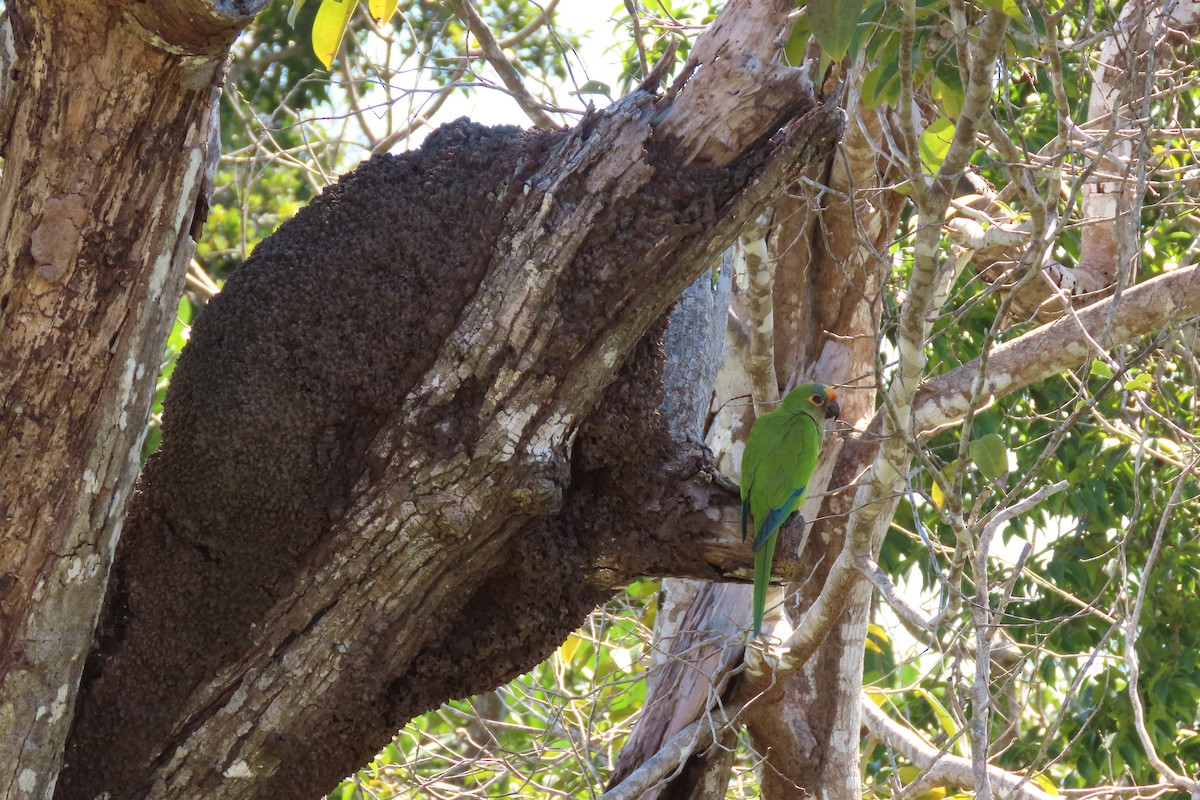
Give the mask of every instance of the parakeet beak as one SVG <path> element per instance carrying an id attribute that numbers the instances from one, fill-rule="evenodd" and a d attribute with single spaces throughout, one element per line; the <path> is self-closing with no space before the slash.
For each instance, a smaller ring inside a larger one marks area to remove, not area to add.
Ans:
<path id="1" fill-rule="evenodd" d="M 837 400 L 837 394 L 832 390 L 827 390 L 830 401 L 825 408 L 825 414 L 827 419 L 832 418 L 837 418 L 840 413 L 840 406 Z"/>

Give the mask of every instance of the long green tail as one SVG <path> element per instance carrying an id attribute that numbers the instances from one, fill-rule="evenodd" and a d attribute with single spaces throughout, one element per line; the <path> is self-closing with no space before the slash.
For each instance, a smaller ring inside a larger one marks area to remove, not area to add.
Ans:
<path id="1" fill-rule="evenodd" d="M 757 638 L 760 634 L 765 611 L 766 596 L 770 580 L 772 560 L 778 537 L 778 531 L 767 538 L 763 545 L 755 554 L 755 566 L 753 596 L 753 635 Z"/>

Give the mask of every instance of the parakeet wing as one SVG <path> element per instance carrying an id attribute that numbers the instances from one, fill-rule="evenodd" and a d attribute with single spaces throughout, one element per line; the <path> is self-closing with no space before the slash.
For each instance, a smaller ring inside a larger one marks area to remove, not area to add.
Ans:
<path id="1" fill-rule="evenodd" d="M 799 414 L 784 420 L 784 424 L 768 426 L 767 432 L 773 439 L 756 471 L 754 489 L 751 496 L 750 509 L 756 527 L 755 549 L 760 548 L 766 541 L 802 503 L 809 478 L 815 468 L 823 432 L 815 419 L 807 414 Z"/>

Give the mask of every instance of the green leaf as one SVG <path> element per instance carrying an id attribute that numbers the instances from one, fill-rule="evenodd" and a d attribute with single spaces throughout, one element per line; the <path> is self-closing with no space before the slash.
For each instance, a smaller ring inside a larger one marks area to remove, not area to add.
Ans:
<path id="1" fill-rule="evenodd" d="M 296 19 L 299 13 L 305 4 L 306 0 L 293 0 L 291 7 L 287 16 L 287 23 L 290 27 L 295 28 Z"/>
<path id="2" fill-rule="evenodd" d="M 1102 361 L 1098 359 L 1092 359 L 1090 366 L 1090 375 L 1106 380 L 1112 377 L 1113 373 L 1110 367 Z"/>
<path id="3" fill-rule="evenodd" d="M 649 578 L 642 578 L 630 584 L 626 587 L 626 593 L 632 597 L 642 599 L 652 597 L 658 593 L 661 587 L 659 579 Z"/>
<path id="4" fill-rule="evenodd" d="M 339 49 L 346 29 L 358 0 L 322 0 L 314 21 L 312 31 L 312 44 L 315 55 L 327 69 L 331 68 L 333 59 Z"/>
<path id="5" fill-rule="evenodd" d="M 982 474 L 989 479 L 998 480 L 1002 479 L 1008 473 L 1008 451 L 1003 439 L 996 433 L 990 433 L 972 441 L 969 445 L 969 453 L 972 459 Z"/>
<path id="6" fill-rule="evenodd" d="M 802 15 L 796 20 L 783 51 L 788 64 L 792 66 L 800 66 L 803 61 L 812 32 L 811 23 L 807 15 Z"/>
<path id="7" fill-rule="evenodd" d="M 940 100 L 944 113 L 951 118 L 957 118 L 961 113 L 965 99 L 965 95 L 960 83 L 951 84 L 936 76 L 932 82 L 930 93 L 934 98 Z"/>
<path id="8" fill-rule="evenodd" d="M 1142 391 L 1149 392 L 1153 391 L 1153 379 L 1151 375 L 1145 372 L 1139 372 L 1133 376 L 1130 380 L 1125 383 L 1124 388 L 1125 391 Z"/>
<path id="9" fill-rule="evenodd" d="M 808 15 L 814 36 L 827 54 L 835 61 L 839 61 L 845 56 L 862 13 L 864 0 L 852 0 L 848 3 L 841 0 L 808 0 Z"/>
<path id="10" fill-rule="evenodd" d="M 1021 10 L 1016 0 L 977 0 L 977 5 L 993 10 L 1000 11 L 1014 19 L 1021 20 L 1025 20 Z"/>
<path id="11" fill-rule="evenodd" d="M 884 62 L 870 71 L 864 80 L 861 92 L 862 97 L 869 108 L 876 108 L 885 104 L 893 104 L 899 100 L 900 90 L 900 78 L 897 64 L 890 62 Z"/>
<path id="12" fill-rule="evenodd" d="M 368 9 L 372 17 L 376 22 L 381 23 L 385 22 L 391 19 L 397 9 L 399 0 L 369 0 L 368 5 Z"/>
<path id="13" fill-rule="evenodd" d="M 611 85 L 597 80 L 589 80 L 576 90 L 569 92 L 571 96 L 590 95 L 602 95 L 611 98 Z"/>
<path id="14" fill-rule="evenodd" d="M 936 173 L 940 168 L 949 150 L 953 139 L 955 128 L 955 124 L 943 116 L 931 122 L 919 139 L 918 146 L 922 162 L 926 169 L 932 173 Z"/>

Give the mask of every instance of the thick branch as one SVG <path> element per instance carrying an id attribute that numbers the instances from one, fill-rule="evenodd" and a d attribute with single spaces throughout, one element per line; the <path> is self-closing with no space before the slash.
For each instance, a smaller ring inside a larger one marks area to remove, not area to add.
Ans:
<path id="1" fill-rule="evenodd" d="M 954 787 L 968 790 L 975 788 L 976 782 L 971 760 L 952 755 L 928 743 L 917 733 L 892 720 L 869 698 L 864 696 L 861 703 L 864 722 L 871 733 L 923 770 L 922 775 L 914 782 L 904 788 L 903 798 L 919 797 L 936 788 Z M 1013 774 L 995 766 L 988 766 L 988 778 L 1003 795 L 1014 800 L 1052 800 L 1053 796 L 1046 793 L 1031 779 Z"/>
<path id="2" fill-rule="evenodd" d="M 1171 325 L 1178 325 L 1200 314 L 1200 265 L 1193 265 L 1166 273 L 1129 289 L 1116 298 L 1108 298 L 994 348 L 989 355 L 987 374 L 983 376 L 983 400 L 988 403 L 1031 384 L 1085 364 L 1090 357 L 1103 357 L 1090 343 L 1094 341 L 1111 348 Z M 972 361 L 926 381 L 914 401 L 915 430 L 926 433 L 958 421 L 966 414 L 978 371 L 978 361 Z"/>

